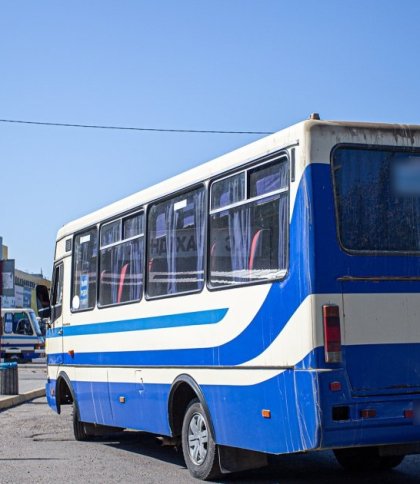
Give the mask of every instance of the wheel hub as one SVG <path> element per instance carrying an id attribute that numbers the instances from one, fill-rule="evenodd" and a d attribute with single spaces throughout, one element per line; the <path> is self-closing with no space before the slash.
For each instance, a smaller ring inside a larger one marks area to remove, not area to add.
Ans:
<path id="1" fill-rule="evenodd" d="M 200 413 L 195 413 L 192 417 L 189 424 L 188 435 L 188 446 L 189 454 L 191 459 L 195 465 L 201 465 L 205 460 L 207 455 L 208 449 L 208 431 L 205 419 Z"/>

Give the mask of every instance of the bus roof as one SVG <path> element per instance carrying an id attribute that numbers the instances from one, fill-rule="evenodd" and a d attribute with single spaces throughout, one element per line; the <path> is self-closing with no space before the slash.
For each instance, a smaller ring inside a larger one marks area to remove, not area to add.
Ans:
<path id="1" fill-rule="evenodd" d="M 401 136 L 414 142 L 414 132 L 416 137 L 420 136 L 420 125 L 387 124 L 383 123 L 352 122 L 315 120 L 310 119 L 298 123 L 204 163 L 129 196 L 119 200 L 80 218 L 66 224 L 58 231 L 57 241 L 76 232 L 122 213 L 127 212 L 157 199 L 164 197 L 172 193 L 183 189 L 251 161 L 271 154 L 290 146 L 299 144 L 305 149 L 306 134 L 316 129 L 329 130 L 331 135 L 337 129 L 355 132 L 370 130 L 385 132 L 394 132 L 396 137 Z"/>

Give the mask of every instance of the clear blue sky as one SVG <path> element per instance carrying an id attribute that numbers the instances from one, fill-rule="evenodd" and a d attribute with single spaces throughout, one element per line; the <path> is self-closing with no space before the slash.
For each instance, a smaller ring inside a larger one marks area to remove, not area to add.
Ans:
<path id="1" fill-rule="evenodd" d="M 2 0 L 0 7 L 0 118 L 92 124 L 166 128 L 275 131 L 306 118 L 315 110 L 325 119 L 420 123 L 420 2 L 415 0 L 333 0 L 74 0 L 70 2 L 21 0 Z M 0 152 L 1 174 L 0 233 L 19 269 L 50 274 L 56 231 L 65 223 L 154 183 L 257 139 L 250 135 L 170 134 L 0 124 Z"/>

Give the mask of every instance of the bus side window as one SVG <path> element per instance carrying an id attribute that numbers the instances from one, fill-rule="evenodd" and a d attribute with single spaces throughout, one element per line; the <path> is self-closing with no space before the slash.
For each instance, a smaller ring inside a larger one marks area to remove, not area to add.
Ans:
<path id="1" fill-rule="evenodd" d="M 5 334 L 9 334 L 13 332 L 13 314 L 9 312 L 6 312 L 4 316 L 4 332 Z"/>
<path id="2" fill-rule="evenodd" d="M 148 217 L 149 227 L 148 231 L 147 278 L 147 291 L 149 297 L 159 297 L 169 295 L 200 291 L 204 284 L 204 280 L 205 214 L 205 189 L 201 187 L 191 191 L 151 205 Z"/>
<path id="3" fill-rule="evenodd" d="M 74 240 L 73 259 L 73 270 L 72 279 L 73 283 L 72 292 L 72 311 L 80 311 L 94 308 L 96 304 L 97 280 L 97 229 L 95 227 L 75 236 Z"/>
<path id="4" fill-rule="evenodd" d="M 143 282 L 144 220 L 143 211 L 133 215 L 107 223 L 101 226 L 100 233 L 99 269 L 100 276 L 99 281 L 99 298 L 98 303 L 100 307 L 138 301 L 142 298 Z"/>
<path id="5" fill-rule="evenodd" d="M 209 231 L 211 243 L 209 253 L 209 282 L 212 287 L 220 287 L 255 282 L 269 281 L 283 277 L 287 271 L 288 255 L 288 162 L 284 155 L 275 160 L 213 182 L 210 189 L 210 224 Z"/>
<path id="6" fill-rule="evenodd" d="M 55 267 L 53 277 L 53 281 L 51 299 L 51 308 L 52 306 L 51 320 L 54 321 L 60 317 L 62 313 L 62 308 L 63 286 L 63 264 L 60 264 Z"/>

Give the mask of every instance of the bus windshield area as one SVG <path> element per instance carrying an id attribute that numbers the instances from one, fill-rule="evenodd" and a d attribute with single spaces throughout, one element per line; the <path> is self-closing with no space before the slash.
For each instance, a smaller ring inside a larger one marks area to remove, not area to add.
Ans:
<path id="1" fill-rule="evenodd" d="M 367 252 L 383 252 L 416 253 L 420 252 L 420 152 L 411 150 L 398 150 L 389 148 L 373 149 L 365 147 L 355 147 L 344 146 L 334 149 L 332 163 L 339 236 L 345 250 Z"/>
<path id="2" fill-rule="evenodd" d="M 29 311 L 29 314 L 31 319 L 32 325 L 34 329 L 37 336 L 42 336 L 42 333 L 40 328 L 39 323 L 34 311 Z"/>

